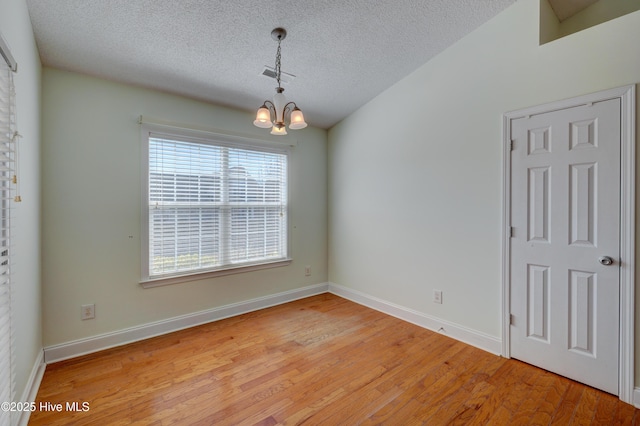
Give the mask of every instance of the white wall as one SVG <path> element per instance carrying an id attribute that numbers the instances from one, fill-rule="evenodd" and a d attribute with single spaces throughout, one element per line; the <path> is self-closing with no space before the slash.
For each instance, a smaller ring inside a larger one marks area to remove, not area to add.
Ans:
<path id="1" fill-rule="evenodd" d="M 18 65 L 18 73 L 13 75 L 16 87 L 17 121 L 19 132 L 24 136 L 20 141 L 19 176 L 21 184 L 22 203 L 16 203 L 13 239 L 15 262 L 13 273 L 14 292 L 13 297 L 14 320 L 16 341 L 16 396 L 21 397 L 35 362 L 42 349 L 41 311 L 40 302 L 40 125 L 40 89 L 41 67 L 25 0 L 0 0 L 0 31 L 9 45 Z"/>
<path id="2" fill-rule="evenodd" d="M 502 114 L 508 111 L 619 86 L 640 82 L 640 12 L 636 12 L 541 46 L 538 33 L 539 0 L 520 0 L 493 19 L 387 90 L 329 131 L 329 280 L 340 285 L 500 338 L 501 260 Z M 438 305 L 431 302 L 433 289 L 443 290 L 444 304 Z"/>
<path id="3" fill-rule="evenodd" d="M 312 128 L 290 133 L 298 142 L 290 158 L 290 253 L 294 260 L 291 266 L 148 289 L 140 287 L 140 227 L 141 181 L 140 133 L 137 119 L 141 115 L 234 133 L 250 134 L 260 137 L 270 137 L 267 131 L 253 127 L 251 114 L 167 94 L 58 70 L 43 68 L 43 251 L 44 343 L 45 347 L 276 293 L 327 281 L 327 191 L 326 164 L 327 154 L 326 131 Z M 96 319 L 80 321 L 80 306 L 87 303 L 96 303 Z M 305 277 L 304 265 L 312 265 L 312 277 Z"/>

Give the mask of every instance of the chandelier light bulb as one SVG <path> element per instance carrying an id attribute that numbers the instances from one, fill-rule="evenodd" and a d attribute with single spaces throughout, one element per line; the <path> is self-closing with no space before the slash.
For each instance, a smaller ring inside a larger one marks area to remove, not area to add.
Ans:
<path id="1" fill-rule="evenodd" d="M 291 112 L 289 128 L 293 130 L 302 129 L 306 127 L 307 127 L 307 123 L 305 122 L 304 117 L 302 112 L 299 108 L 295 107 L 293 111 Z"/>
<path id="2" fill-rule="evenodd" d="M 286 128 L 284 124 L 280 124 L 276 123 L 275 126 L 274 124 L 270 133 L 273 135 L 287 135 L 287 133 Z"/>
<path id="3" fill-rule="evenodd" d="M 258 127 L 263 128 L 271 128 L 272 124 L 269 109 L 264 105 L 257 111 L 256 119 L 253 124 Z"/>

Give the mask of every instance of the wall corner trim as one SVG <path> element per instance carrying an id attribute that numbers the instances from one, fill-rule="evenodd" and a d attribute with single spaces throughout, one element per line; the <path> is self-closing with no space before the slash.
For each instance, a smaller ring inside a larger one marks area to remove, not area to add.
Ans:
<path id="1" fill-rule="evenodd" d="M 56 362 L 127 344 L 184 329 L 263 309 L 319 294 L 326 293 L 328 288 L 328 283 L 321 283 L 236 303 L 184 315 L 121 330 L 50 346 L 44 348 L 44 359 L 47 364 Z"/>
<path id="2" fill-rule="evenodd" d="M 416 325 L 442 334 L 496 355 L 501 355 L 502 343 L 500 339 L 469 328 L 434 317 L 366 294 L 334 283 L 328 283 L 328 292 L 381 312 Z"/>

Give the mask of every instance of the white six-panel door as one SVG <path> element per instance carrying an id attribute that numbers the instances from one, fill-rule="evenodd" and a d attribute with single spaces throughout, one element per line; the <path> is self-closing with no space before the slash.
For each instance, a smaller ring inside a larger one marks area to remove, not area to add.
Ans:
<path id="1" fill-rule="evenodd" d="M 620 131 L 621 113 L 620 98 L 511 120 L 511 217 L 512 235 L 510 241 L 510 353 L 513 357 L 614 394 L 618 394 L 620 287 Z"/>

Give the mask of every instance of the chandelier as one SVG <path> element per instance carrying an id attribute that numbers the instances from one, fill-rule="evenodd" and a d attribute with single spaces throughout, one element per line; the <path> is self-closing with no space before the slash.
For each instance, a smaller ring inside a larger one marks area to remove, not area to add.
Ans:
<path id="1" fill-rule="evenodd" d="M 287 135 L 285 120 L 288 119 L 289 123 L 288 127 L 293 130 L 302 129 L 307 126 L 302 112 L 293 101 L 287 102 L 284 93 L 284 88 L 281 87 L 281 41 L 286 38 L 287 33 L 284 28 L 275 28 L 271 33 L 272 38 L 278 42 L 275 64 L 276 81 L 279 83 L 272 101 L 268 100 L 264 101 L 263 105 L 258 109 L 254 125 L 261 128 L 271 128 L 271 134 L 276 135 Z"/>

